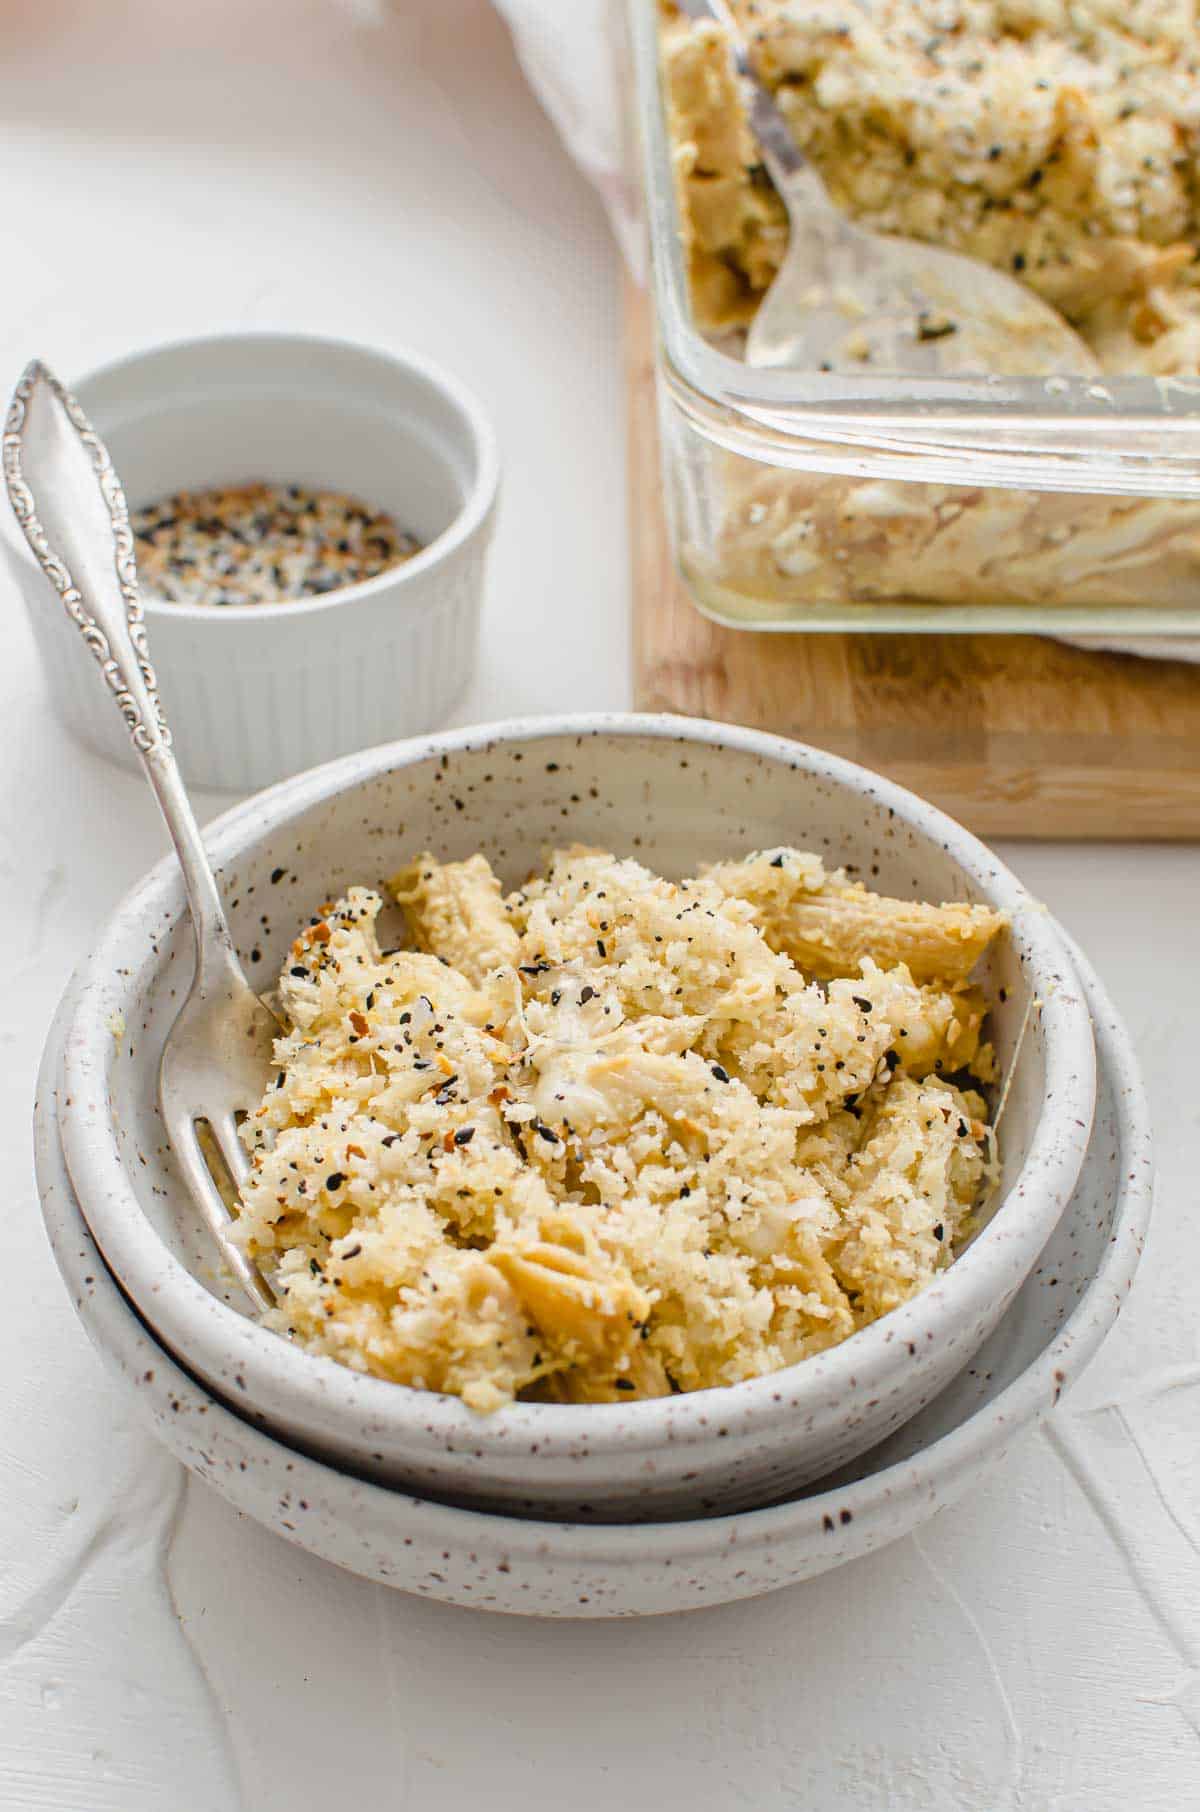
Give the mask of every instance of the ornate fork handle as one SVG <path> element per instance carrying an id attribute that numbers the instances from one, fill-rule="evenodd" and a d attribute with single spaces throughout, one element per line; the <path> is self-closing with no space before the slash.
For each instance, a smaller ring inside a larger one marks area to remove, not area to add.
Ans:
<path id="1" fill-rule="evenodd" d="M 8 492 L 15 515 L 34 554 L 99 665 L 138 750 L 146 755 L 156 742 L 171 743 L 158 695 L 156 677 L 149 656 L 127 502 L 110 457 L 77 401 L 45 366 L 35 359 L 26 368 L 11 400 L 3 433 L 3 465 Z M 104 599 L 92 600 L 93 615 L 64 559 L 51 547 L 23 471 L 23 441 L 30 405 L 39 381 L 46 384 L 65 412 L 90 460 L 111 523 L 116 579 L 125 608 L 119 628 L 103 610 Z"/>
<path id="2" fill-rule="evenodd" d="M 179 855 L 197 934 L 198 965 L 202 976 L 228 971 L 233 946 L 215 882 L 174 755 L 149 653 L 127 504 L 110 455 L 76 399 L 41 361 L 33 360 L 20 378 L 6 417 L 2 442 L 4 476 L 12 507 L 32 551 L 99 666 L 138 751 Z"/>

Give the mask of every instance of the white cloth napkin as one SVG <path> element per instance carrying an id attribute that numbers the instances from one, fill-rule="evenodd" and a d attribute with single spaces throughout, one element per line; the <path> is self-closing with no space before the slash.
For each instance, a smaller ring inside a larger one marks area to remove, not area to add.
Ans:
<path id="1" fill-rule="evenodd" d="M 625 258 L 640 282 L 645 280 L 645 252 L 638 195 L 624 170 L 621 146 L 617 0 L 494 0 L 498 10 L 508 22 L 522 67 L 572 158 L 598 190 Z"/>
<path id="2" fill-rule="evenodd" d="M 573 159 L 598 190 L 626 260 L 640 282 L 645 280 L 645 249 L 638 195 L 623 171 L 619 125 L 620 115 L 619 66 L 616 49 L 618 24 L 614 0 L 494 0 L 508 22 L 522 67 Z M 1200 637 L 1112 637 L 1092 635 L 1057 638 L 1081 647 L 1200 663 Z"/>

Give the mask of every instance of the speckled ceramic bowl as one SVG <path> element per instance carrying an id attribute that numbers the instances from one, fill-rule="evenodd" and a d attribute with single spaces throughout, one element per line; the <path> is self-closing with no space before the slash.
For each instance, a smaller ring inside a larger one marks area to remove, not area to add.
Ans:
<path id="1" fill-rule="evenodd" d="M 807 1495 L 748 1514 L 677 1523 L 596 1527 L 525 1521 L 446 1507 L 354 1478 L 285 1447 L 235 1416 L 172 1360 L 121 1296 L 87 1230 L 70 1186 L 59 1141 L 54 1078 L 62 1063 L 62 1030 L 48 1046 L 37 1111 L 38 1173 L 47 1228 L 76 1310 L 108 1366 L 165 1444 L 197 1475 L 246 1513 L 306 1550 L 387 1585 L 459 1605 L 527 1615 L 600 1618 L 693 1609 L 757 1595 L 810 1577 L 899 1538 L 985 1478 L 1021 1433 L 1048 1412 L 1087 1364 L 1118 1312 L 1137 1268 L 1150 1210 L 1152 1181 L 1147 1109 L 1129 1042 L 1089 967 L 1078 966 L 1095 1017 L 1099 1085 L 1093 1136 L 1073 1197 L 1034 1270 L 973 1361 L 936 1399 L 880 1447 Z"/>
<path id="2" fill-rule="evenodd" d="M 215 1271 L 211 1249 L 173 1170 L 156 1109 L 156 1075 L 163 1038 L 190 979 L 192 959 L 175 862 L 163 863 L 122 904 L 83 967 L 65 1043 L 63 1141 L 73 1185 L 92 1231 L 117 1279 L 163 1342 L 221 1396 L 294 1445 L 429 1495 L 527 1514 L 615 1520 L 694 1514 L 766 1501 L 852 1459 L 909 1420 L 960 1372 L 1006 1310 L 1072 1195 L 1087 1144 L 1095 1081 L 1090 1014 L 1049 916 L 978 841 L 934 809 L 868 772 L 799 745 L 748 731 L 680 719 L 619 717 L 519 723 L 370 751 L 287 782 L 217 821 L 209 840 L 251 976 L 273 977 L 295 928 L 329 893 L 392 873 L 406 855 L 427 846 L 453 859 L 482 846 L 508 880 L 524 874 L 546 844 L 566 836 L 640 855 L 669 874 L 689 873 L 700 862 L 786 841 L 818 849 L 899 895 L 984 900 L 1008 912 L 1012 927 L 991 961 L 997 1048 L 1010 1079 L 1002 1141 L 1003 1175 L 992 1218 L 965 1254 L 922 1295 L 838 1348 L 759 1381 L 651 1402 L 590 1406 L 516 1405 L 483 1419 L 452 1399 L 363 1377 L 294 1347 L 248 1320 Z"/>

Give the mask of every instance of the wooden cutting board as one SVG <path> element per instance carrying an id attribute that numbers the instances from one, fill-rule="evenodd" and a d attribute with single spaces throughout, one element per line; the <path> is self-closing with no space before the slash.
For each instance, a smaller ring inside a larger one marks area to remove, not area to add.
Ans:
<path id="1" fill-rule="evenodd" d="M 1200 666 L 1080 651 L 1038 637 L 772 633 L 727 630 L 709 621 L 695 608 L 671 558 L 662 508 L 654 392 L 652 323 L 646 295 L 628 283 L 626 306 L 630 519 L 634 613 L 634 687 L 636 708 L 698 715 L 784 733 L 861 762 L 926 795 L 983 836 L 1189 839 L 1200 836 Z"/>

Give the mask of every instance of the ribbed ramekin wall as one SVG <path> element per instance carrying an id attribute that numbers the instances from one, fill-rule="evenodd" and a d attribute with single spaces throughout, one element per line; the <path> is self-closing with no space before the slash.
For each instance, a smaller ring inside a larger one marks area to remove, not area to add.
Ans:
<path id="1" fill-rule="evenodd" d="M 151 651 L 184 779 L 193 787 L 232 791 L 256 790 L 319 763 L 374 744 L 429 732 L 443 723 L 471 676 L 477 649 L 490 518 L 471 539 L 425 570 L 385 589 L 296 613 L 264 606 L 249 614 L 176 615 L 161 605 L 149 617 Z M 11 567 L 28 609 L 56 714 L 86 746 L 130 768 L 138 761 L 98 670 L 40 572 L 16 558 Z"/>

